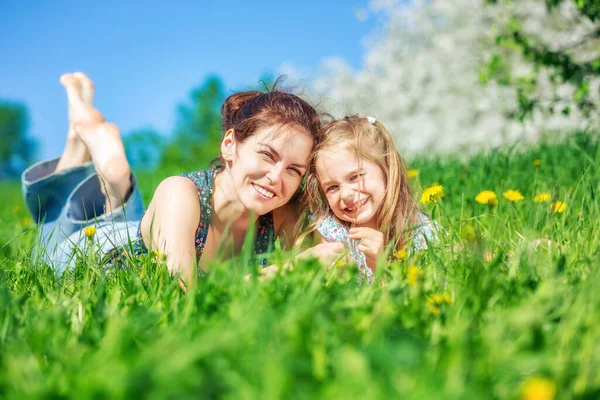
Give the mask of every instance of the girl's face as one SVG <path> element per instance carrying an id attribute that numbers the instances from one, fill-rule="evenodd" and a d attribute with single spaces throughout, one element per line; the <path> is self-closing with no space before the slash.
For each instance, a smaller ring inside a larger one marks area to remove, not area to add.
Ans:
<path id="1" fill-rule="evenodd" d="M 232 130 L 227 132 L 222 143 L 222 155 L 227 161 L 231 161 L 230 173 L 235 191 L 239 200 L 245 208 L 258 215 L 263 215 L 286 204 L 298 188 L 307 169 L 307 162 L 313 146 L 313 138 L 304 130 L 297 127 L 282 127 L 274 126 L 260 129 L 241 143 L 237 143 L 233 137 Z"/>
<path id="2" fill-rule="evenodd" d="M 365 160 L 359 160 L 355 153 L 346 148 L 337 149 L 329 148 L 320 151 L 316 161 L 316 173 L 322 190 L 333 213 L 341 220 L 360 226 L 376 229 L 377 216 L 384 199 L 386 187 L 386 180 L 383 170 L 375 163 Z"/>

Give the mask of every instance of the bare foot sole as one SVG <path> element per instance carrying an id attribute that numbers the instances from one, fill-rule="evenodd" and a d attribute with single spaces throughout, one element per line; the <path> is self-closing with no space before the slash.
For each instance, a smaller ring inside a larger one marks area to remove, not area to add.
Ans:
<path id="1" fill-rule="evenodd" d="M 130 190 L 130 176 L 131 170 L 126 157 L 125 151 L 118 127 L 111 123 L 103 123 L 97 124 L 89 124 L 79 123 L 74 126 L 78 136 L 84 143 L 91 154 L 91 158 L 102 185 L 102 191 L 106 196 L 105 211 L 108 213 L 121 206 Z"/>
<path id="2" fill-rule="evenodd" d="M 85 145 L 74 131 L 73 124 L 80 122 L 100 122 L 104 121 L 104 117 L 97 110 L 93 109 L 92 104 L 94 93 L 93 83 L 82 73 L 64 74 L 60 80 L 66 91 L 68 100 L 69 129 L 64 150 L 58 163 L 55 172 L 74 167 L 90 161 L 91 157 L 89 152 Z"/>

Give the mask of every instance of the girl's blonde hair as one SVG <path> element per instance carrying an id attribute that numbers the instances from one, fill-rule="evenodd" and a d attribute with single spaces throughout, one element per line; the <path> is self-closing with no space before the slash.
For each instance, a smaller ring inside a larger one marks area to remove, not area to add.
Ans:
<path id="1" fill-rule="evenodd" d="M 299 236 L 297 243 L 301 243 L 310 233 L 314 232 L 322 220 L 327 216 L 332 214 L 318 180 L 315 166 L 320 153 L 326 149 L 338 149 L 343 148 L 355 153 L 358 160 L 366 160 L 374 163 L 380 167 L 384 174 L 386 182 L 385 194 L 383 202 L 377 216 L 377 227 L 384 235 L 385 243 L 397 250 L 405 247 L 410 238 L 411 228 L 414 223 L 417 212 L 417 206 L 407 180 L 405 163 L 399 154 L 388 130 L 380 122 L 371 123 L 367 117 L 349 116 L 341 120 L 336 120 L 323 125 L 321 129 L 321 142 L 316 145 L 310 158 L 303 199 L 303 207 L 305 215 L 301 219 L 297 231 L 304 233 Z M 347 222 L 337 220 L 347 226 Z"/>

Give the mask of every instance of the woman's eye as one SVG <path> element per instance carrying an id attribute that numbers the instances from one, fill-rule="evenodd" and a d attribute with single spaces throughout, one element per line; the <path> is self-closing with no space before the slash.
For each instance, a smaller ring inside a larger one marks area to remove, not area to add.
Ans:
<path id="1" fill-rule="evenodd" d="M 272 154 L 266 151 L 260 151 L 259 153 L 265 156 L 271 160 L 274 160 L 274 158 Z"/>
<path id="2" fill-rule="evenodd" d="M 290 167 L 289 170 L 291 170 L 291 171 L 299 176 L 302 176 L 302 174 L 300 170 L 296 168 L 292 167 Z"/>

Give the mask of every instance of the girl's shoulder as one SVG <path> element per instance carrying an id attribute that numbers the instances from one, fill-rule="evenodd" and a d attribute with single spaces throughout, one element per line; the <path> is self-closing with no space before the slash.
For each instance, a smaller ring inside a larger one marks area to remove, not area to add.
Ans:
<path id="1" fill-rule="evenodd" d="M 438 240 L 439 228 L 437 222 L 433 222 L 428 216 L 420 211 L 418 211 L 417 214 L 415 224 L 413 228 L 413 243 L 412 250 L 414 251 L 423 250 L 428 248 L 428 243 L 430 243 Z"/>
<path id="2" fill-rule="evenodd" d="M 329 214 L 319 222 L 317 226 L 317 230 L 326 241 L 331 242 L 344 242 L 348 241 L 349 237 L 349 232 L 348 228 L 337 220 L 330 214 Z"/>

